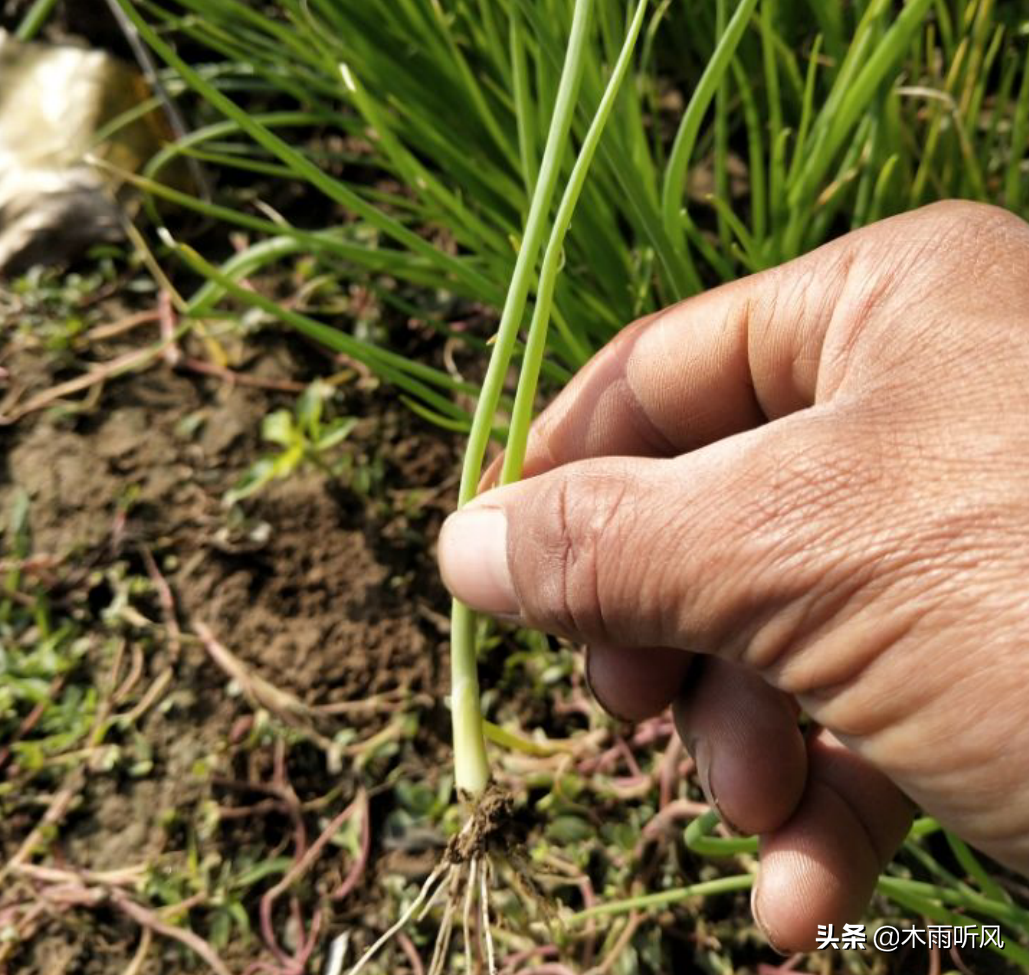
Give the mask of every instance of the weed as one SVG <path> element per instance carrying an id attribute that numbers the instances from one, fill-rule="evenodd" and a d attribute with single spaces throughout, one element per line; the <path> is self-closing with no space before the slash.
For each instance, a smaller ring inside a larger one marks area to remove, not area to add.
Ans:
<path id="1" fill-rule="evenodd" d="M 292 412 L 282 409 L 267 413 L 262 422 L 261 435 L 263 440 L 281 448 L 277 454 L 259 458 L 225 496 L 226 507 L 257 493 L 273 480 L 287 478 L 308 463 L 334 475 L 354 469 L 351 458 L 332 459 L 333 452 L 349 435 L 358 421 L 351 417 L 324 418 L 324 406 L 333 396 L 333 387 L 322 381 L 315 381 L 307 387 L 298 399 Z"/>

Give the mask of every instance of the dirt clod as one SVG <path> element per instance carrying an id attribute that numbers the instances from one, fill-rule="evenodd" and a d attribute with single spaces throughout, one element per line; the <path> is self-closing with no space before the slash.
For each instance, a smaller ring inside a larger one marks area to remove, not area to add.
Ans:
<path id="1" fill-rule="evenodd" d="M 510 847 L 515 844 L 520 831 L 514 817 L 514 803 L 511 794 L 495 783 L 491 783 L 481 797 L 475 802 L 470 823 L 451 839 L 446 849 L 446 859 L 455 864 L 462 864 L 495 851 L 507 853 Z"/>

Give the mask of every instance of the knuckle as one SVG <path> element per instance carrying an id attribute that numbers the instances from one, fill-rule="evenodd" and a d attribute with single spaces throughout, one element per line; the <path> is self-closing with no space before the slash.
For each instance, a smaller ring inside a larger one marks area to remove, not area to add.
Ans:
<path id="1" fill-rule="evenodd" d="M 998 206 L 967 201 L 952 200 L 939 202 L 926 208 L 935 243 L 933 248 L 944 266 L 943 270 L 949 278 L 954 273 L 963 282 L 982 279 L 983 275 L 991 275 L 1000 272 L 1006 275 L 1016 268 L 1021 277 L 1029 244 L 1029 224 L 1013 213 Z"/>
<path id="2" fill-rule="evenodd" d="M 988 229 L 1024 226 L 1024 221 L 1012 212 L 996 205 L 966 200 L 953 199 L 935 202 L 925 207 L 923 212 L 941 221 L 960 228 L 981 227 Z"/>
<path id="3" fill-rule="evenodd" d="M 996 354 L 1025 330 L 1025 308 L 1029 301 L 1029 280 L 1023 272 L 1029 256 L 1029 224 L 1006 210 L 985 204 L 954 200 L 940 202 L 860 231 L 841 292 L 844 314 L 825 345 L 821 380 L 824 393 L 836 392 L 857 374 L 850 368 L 857 360 L 873 358 L 876 372 L 860 372 L 860 382 L 903 397 L 924 394 L 932 387 L 925 364 L 930 361 L 950 374 Z M 918 363 L 918 374 L 912 376 L 912 365 Z"/>

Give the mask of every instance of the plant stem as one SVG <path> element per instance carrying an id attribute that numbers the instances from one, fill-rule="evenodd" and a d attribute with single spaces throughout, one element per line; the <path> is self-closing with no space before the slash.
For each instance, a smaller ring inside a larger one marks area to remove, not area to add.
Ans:
<path id="1" fill-rule="evenodd" d="M 680 219 L 686 187 L 688 167 L 703 118 L 717 90 L 741 39 L 758 0 L 741 0 L 723 35 L 719 38 L 714 51 L 691 97 L 680 123 L 666 167 L 662 198 L 662 211 L 665 229 L 675 248 L 682 250 L 684 246 L 684 235 Z M 684 252 L 680 256 L 685 260 Z"/>
<path id="2" fill-rule="evenodd" d="M 570 131 L 585 57 L 593 0 L 576 0 L 567 50 L 541 166 L 492 353 L 474 415 L 463 465 L 458 503 L 462 507 L 475 496 L 488 441 L 525 306 Z M 452 713 L 455 760 L 455 782 L 459 792 L 475 797 L 485 789 L 490 776 L 483 733 L 476 658 L 476 616 L 467 606 L 453 600 L 451 637 Z"/>
<path id="3" fill-rule="evenodd" d="M 948 909 L 937 902 L 934 898 L 954 902 L 962 906 L 1002 919 L 987 907 L 999 907 L 985 898 L 970 898 L 955 891 L 881 875 L 877 884 L 878 892 L 905 908 L 929 918 L 935 922 L 957 927 L 967 924 L 970 920 L 980 924 L 980 920 Z M 991 944 L 986 946 L 993 951 L 1010 959 L 1024 970 L 1029 964 L 1029 952 L 1009 937 L 1001 948 Z"/>
<path id="4" fill-rule="evenodd" d="M 607 121 L 629 66 L 649 0 L 640 0 L 613 71 L 581 148 L 557 211 L 541 267 L 536 303 L 519 378 L 500 482 L 505 485 L 520 478 L 526 450 L 536 390 L 546 347 L 546 341 L 554 294 L 562 257 L 564 240 L 589 169 Z"/>
<path id="5" fill-rule="evenodd" d="M 684 834 L 684 841 L 690 850 L 704 856 L 728 856 L 742 854 L 756 855 L 758 851 L 758 840 L 756 836 L 726 838 L 711 835 L 712 831 L 720 820 L 719 814 L 713 809 L 689 822 Z"/>
<path id="6" fill-rule="evenodd" d="M 753 885 L 754 877 L 749 874 L 741 874 L 698 883 L 683 887 L 621 900 L 607 902 L 573 914 L 563 919 L 563 923 L 570 927 L 599 916 L 663 907 L 694 897 L 702 897 L 750 889 Z"/>

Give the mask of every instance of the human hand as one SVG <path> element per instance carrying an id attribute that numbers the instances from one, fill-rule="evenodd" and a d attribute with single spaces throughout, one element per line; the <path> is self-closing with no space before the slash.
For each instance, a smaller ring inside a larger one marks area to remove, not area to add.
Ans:
<path id="1" fill-rule="evenodd" d="M 529 625 L 588 645 L 588 676 L 598 698 L 614 714 L 639 720 L 674 701 L 677 727 L 695 757 L 705 790 L 729 825 L 761 835 L 761 867 L 751 903 L 772 944 L 784 951 L 813 948 L 817 925 L 856 920 L 911 821 L 913 801 L 974 845 L 1016 869 L 1029 872 L 1029 224 L 993 207 L 954 202 L 930 206 L 847 235 L 798 260 L 692 298 L 627 328 L 583 369 L 533 426 L 523 482 L 487 492 L 445 523 L 439 546 L 443 579 L 456 596 L 481 611 L 516 615 Z M 798 704 L 821 726 L 805 740 L 796 723 Z"/>

